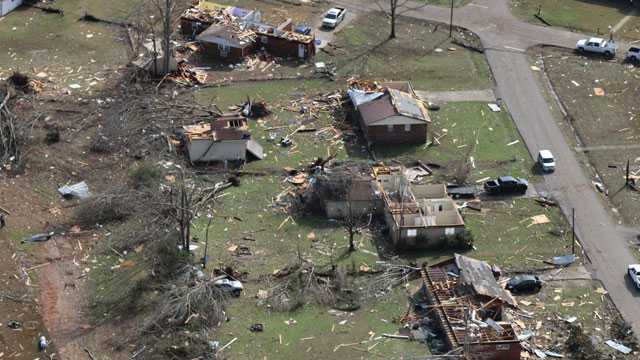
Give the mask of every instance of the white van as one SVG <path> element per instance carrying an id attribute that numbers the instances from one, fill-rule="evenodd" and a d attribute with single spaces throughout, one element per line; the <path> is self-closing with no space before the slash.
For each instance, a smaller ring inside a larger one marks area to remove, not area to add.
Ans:
<path id="1" fill-rule="evenodd" d="M 540 150 L 539 152 L 537 161 L 541 168 L 543 172 L 553 172 L 555 169 L 556 164 L 553 155 L 550 150 Z"/>

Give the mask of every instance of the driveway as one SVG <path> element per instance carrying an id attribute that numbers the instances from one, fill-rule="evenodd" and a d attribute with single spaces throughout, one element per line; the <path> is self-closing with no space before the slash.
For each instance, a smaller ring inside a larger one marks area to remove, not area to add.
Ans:
<path id="1" fill-rule="evenodd" d="M 313 27 L 316 39 L 320 40 L 320 44 L 316 47 L 321 48 L 325 47 L 328 43 L 332 43 L 335 39 L 335 34 L 340 31 L 352 21 L 356 18 L 356 12 L 348 11 L 346 15 L 344 20 L 334 29 L 328 29 L 323 27 L 322 23 L 324 12 L 314 24 Z M 327 10 L 329 9 L 327 6 Z"/>
<path id="2" fill-rule="evenodd" d="M 555 28 L 537 26 L 520 21 L 511 14 L 507 0 L 475 0 L 470 4 L 454 11 L 454 23 L 478 34 L 486 50 L 486 56 L 495 78 L 497 87 L 496 94 L 507 105 L 532 157 L 541 149 L 550 149 L 554 154 L 558 164 L 556 172 L 545 177 L 545 184 L 548 190 L 558 201 L 564 213 L 570 217 L 572 208 L 576 208 L 576 232 L 590 260 L 593 277 L 601 280 L 623 317 L 632 324 L 636 334 L 640 336 L 640 295 L 625 279 L 626 264 L 636 262 L 627 244 L 639 233 L 636 229 L 623 228 L 613 220 L 607 210 L 609 204 L 596 193 L 557 124 L 561 119 L 555 119 L 532 72 L 525 50 L 531 46 L 545 44 L 573 48 L 577 40 L 587 36 Z M 449 9 L 431 6 L 426 6 L 405 14 L 411 17 L 449 23 Z M 342 0 L 338 2 L 351 8 L 376 11 L 376 7 L 356 0 Z"/>

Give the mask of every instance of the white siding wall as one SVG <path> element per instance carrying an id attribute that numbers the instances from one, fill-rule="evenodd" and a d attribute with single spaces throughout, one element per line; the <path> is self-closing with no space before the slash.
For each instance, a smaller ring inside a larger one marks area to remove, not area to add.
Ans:
<path id="1" fill-rule="evenodd" d="M 23 0 L 0 0 L 0 16 L 4 16 L 19 6 L 23 3 Z"/>
<path id="2" fill-rule="evenodd" d="M 211 161 L 236 160 L 246 160 L 246 146 L 247 140 L 231 140 L 216 142 L 212 145 L 204 159 L 203 156 L 212 142 L 208 140 L 193 140 L 188 146 L 189 156 L 191 161 L 200 161 L 204 162 Z"/>

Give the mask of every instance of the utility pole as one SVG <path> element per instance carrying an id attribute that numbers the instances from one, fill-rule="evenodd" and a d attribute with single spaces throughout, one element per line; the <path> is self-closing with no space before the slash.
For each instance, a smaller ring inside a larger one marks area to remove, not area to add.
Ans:
<path id="1" fill-rule="evenodd" d="M 451 0 L 450 15 L 450 21 L 449 34 L 449 38 L 453 37 L 452 36 L 453 28 L 453 18 L 454 4 L 454 0 Z"/>
<path id="2" fill-rule="evenodd" d="M 572 254 L 575 255 L 575 208 L 572 208 Z"/>

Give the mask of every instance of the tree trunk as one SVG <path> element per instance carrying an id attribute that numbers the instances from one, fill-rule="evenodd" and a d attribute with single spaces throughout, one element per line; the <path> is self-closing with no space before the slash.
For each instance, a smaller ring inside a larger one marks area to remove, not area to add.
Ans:
<path id="1" fill-rule="evenodd" d="M 353 229 L 349 229 L 349 252 L 351 252 L 355 251 L 354 235 L 355 231 Z"/>
<path id="2" fill-rule="evenodd" d="M 397 0 L 390 0 L 390 9 L 391 25 L 391 29 L 389 37 L 389 39 L 393 39 L 396 38 L 396 18 Z"/>
<path id="3" fill-rule="evenodd" d="M 170 47 L 171 35 L 172 5 L 172 0 L 166 0 L 165 5 L 164 28 L 164 44 L 163 71 L 166 75 L 170 70 L 170 65 L 171 51 Z"/>

